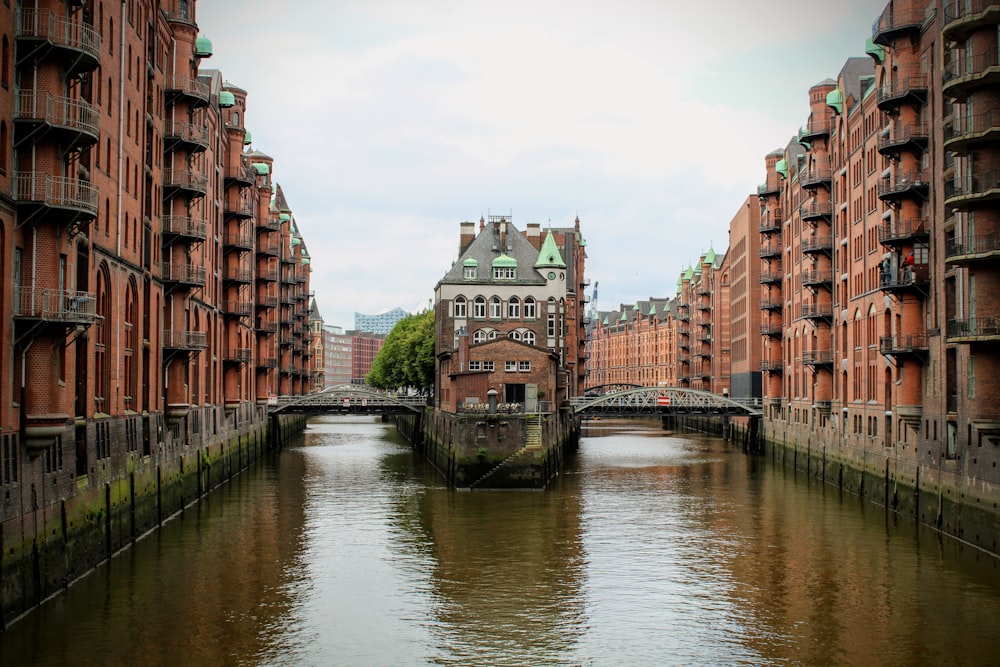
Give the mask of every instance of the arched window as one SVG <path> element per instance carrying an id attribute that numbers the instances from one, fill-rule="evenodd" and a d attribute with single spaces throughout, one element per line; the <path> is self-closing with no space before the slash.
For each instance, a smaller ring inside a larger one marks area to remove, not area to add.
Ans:
<path id="1" fill-rule="evenodd" d="M 454 317 L 458 318 L 462 318 L 467 317 L 467 302 L 464 296 L 459 296 L 454 299 Z"/>
<path id="2" fill-rule="evenodd" d="M 111 365 L 109 357 L 111 346 L 111 331 L 114 325 L 112 319 L 109 271 L 106 264 L 102 264 L 98 269 L 97 278 L 96 311 L 98 316 L 93 325 L 96 329 L 95 352 L 94 360 L 95 364 L 95 384 L 94 391 L 95 409 L 100 412 L 107 412 L 111 409 L 109 403 L 110 395 L 110 375 Z"/>
<path id="3" fill-rule="evenodd" d="M 533 297 L 527 297 L 524 302 L 523 315 L 524 319 L 536 319 L 536 303 Z"/>
<path id="4" fill-rule="evenodd" d="M 521 340 L 521 332 L 518 330 L 513 330 L 508 333 L 508 338 L 512 339 L 513 340 Z"/>
<path id="5" fill-rule="evenodd" d="M 493 296 L 490 301 L 490 306 L 489 310 L 491 319 L 500 319 L 502 316 L 502 303 L 498 296 Z"/>
<path id="6" fill-rule="evenodd" d="M 487 334 L 485 329 L 479 329 L 474 332 L 473 337 L 473 343 L 484 343 L 487 339 Z"/>
<path id="7" fill-rule="evenodd" d="M 523 342 L 529 345 L 535 345 L 536 341 L 536 337 L 534 331 L 528 330 L 523 333 L 522 339 L 522 343 Z"/>
<path id="8" fill-rule="evenodd" d="M 508 301 L 508 319 L 520 319 L 520 301 L 518 297 L 514 296 Z"/>
<path id="9" fill-rule="evenodd" d="M 124 386 L 124 406 L 126 410 L 136 410 L 138 395 L 138 370 L 136 361 L 138 334 L 137 318 L 138 308 L 137 290 L 134 281 L 130 279 L 127 290 L 125 308 L 124 331 L 125 335 L 124 364 L 125 381 Z"/>
<path id="10" fill-rule="evenodd" d="M 8 129 L 5 122 L 0 122 L 0 170 L 6 172 L 8 165 L 8 159 L 9 146 Z"/>
<path id="11" fill-rule="evenodd" d="M 5 34 L 2 39 L 2 47 L 0 47 L 0 67 L 2 67 L 2 72 L 0 72 L 0 85 L 1 83 L 4 89 L 9 88 L 10 82 L 10 49 L 8 37 Z"/>
<path id="12" fill-rule="evenodd" d="M 477 319 L 486 319 L 486 301 L 485 297 L 479 296 L 475 298 L 473 306 L 473 317 Z"/>

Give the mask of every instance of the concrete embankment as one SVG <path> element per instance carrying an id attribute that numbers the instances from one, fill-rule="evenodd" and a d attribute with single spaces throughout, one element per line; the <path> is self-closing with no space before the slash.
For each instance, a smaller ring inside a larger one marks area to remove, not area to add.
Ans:
<path id="1" fill-rule="evenodd" d="M 58 593 L 78 579 L 262 457 L 302 432 L 307 418 L 303 415 L 268 416 L 264 407 L 249 404 L 234 410 L 212 407 L 193 409 L 185 418 L 168 421 L 161 415 L 145 415 L 119 419 L 90 420 L 69 427 L 63 441 L 67 450 L 58 463 L 41 454 L 20 462 L 20 483 L 14 494 L 3 499 L 0 517 L 0 629 L 47 598 Z M 75 451 L 83 460 L 74 461 Z"/>

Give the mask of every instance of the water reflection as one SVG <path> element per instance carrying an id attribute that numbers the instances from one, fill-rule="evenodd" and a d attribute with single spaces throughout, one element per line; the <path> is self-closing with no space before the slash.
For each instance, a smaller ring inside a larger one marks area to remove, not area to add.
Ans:
<path id="1" fill-rule="evenodd" d="M 366 418 L 335 417 L 311 423 L 303 442 L 237 479 L 131 550 L 0 635 L 1 665 L 276 665 L 717 665 L 721 664 L 886 665 L 993 664 L 1000 646 L 994 627 L 1000 604 L 998 561 L 803 476 L 727 447 L 718 440 L 663 432 L 657 423 L 603 421 L 587 425 L 579 454 L 549 492 L 454 492 L 387 426 Z"/>

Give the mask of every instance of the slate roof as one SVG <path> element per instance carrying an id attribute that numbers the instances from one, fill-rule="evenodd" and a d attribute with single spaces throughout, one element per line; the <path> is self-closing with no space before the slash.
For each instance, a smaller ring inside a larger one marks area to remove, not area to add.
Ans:
<path id="1" fill-rule="evenodd" d="M 515 262 L 517 267 L 517 278 L 514 284 L 546 284 L 545 278 L 534 266 L 540 254 L 526 237 L 508 221 L 502 248 L 498 225 L 488 224 L 478 235 L 452 266 L 442 279 L 440 283 L 461 283 L 484 284 L 492 283 L 511 284 L 510 280 L 493 281 L 491 268 L 494 264 L 494 260 L 504 255 Z M 479 274 L 476 280 L 465 279 L 463 268 L 470 259 L 475 261 L 479 268 Z M 505 265 L 511 263 L 505 258 Z"/>

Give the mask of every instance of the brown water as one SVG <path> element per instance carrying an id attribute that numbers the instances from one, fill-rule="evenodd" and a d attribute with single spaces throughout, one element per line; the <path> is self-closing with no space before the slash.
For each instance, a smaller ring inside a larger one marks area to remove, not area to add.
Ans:
<path id="1" fill-rule="evenodd" d="M 569 469 L 548 492 L 453 492 L 386 426 L 364 418 L 331 417 L 311 423 L 302 444 L 253 469 L 0 634 L 0 666 L 29 665 L 984 665 L 1000 663 L 1000 562 L 820 484 L 729 448 L 717 439 L 666 434 L 651 422 L 592 422 Z"/>

